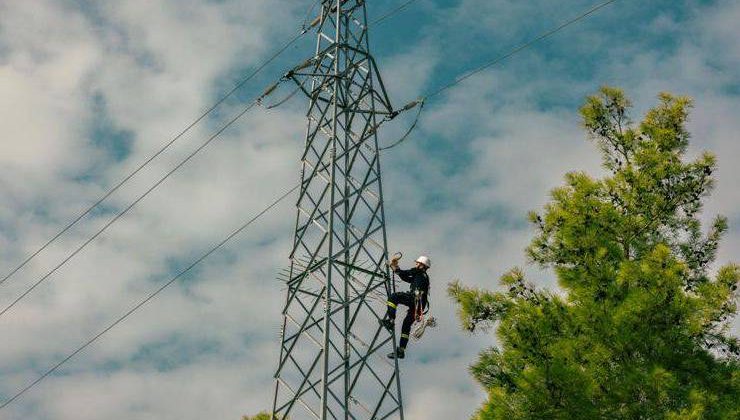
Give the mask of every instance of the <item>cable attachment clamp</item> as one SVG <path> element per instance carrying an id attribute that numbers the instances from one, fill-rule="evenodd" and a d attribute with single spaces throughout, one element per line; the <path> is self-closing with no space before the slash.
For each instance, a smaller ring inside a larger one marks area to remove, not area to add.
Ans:
<path id="1" fill-rule="evenodd" d="M 263 93 L 257 100 L 256 103 L 261 106 L 264 99 L 275 91 L 281 82 L 279 81 L 278 81 L 268 87 Z"/>
<path id="2" fill-rule="evenodd" d="M 387 118 L 389 120 L 395 118 L 399 113 L 405 112 L 414 108 L 418 106 L 418 110 L 416 115 L 414 121 L 405 134 L 399 139 L 388 146 L 379 148 L 380 151 L 387 150 L 397 146 L 406 140 L 417 126 L 420 119 L 421 113 L 424 107 L 426 97 L 422 97 L 409 103 L 400 109 L 390 114 Z"/>

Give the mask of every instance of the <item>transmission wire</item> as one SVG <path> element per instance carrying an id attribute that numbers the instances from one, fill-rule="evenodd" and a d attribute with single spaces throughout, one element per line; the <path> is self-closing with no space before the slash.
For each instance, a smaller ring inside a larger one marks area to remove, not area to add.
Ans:
<path id="1" fill-rule="evenodd" d="M 398 140 L 385 147 L 378 148 L 382 151 L 388 150 L 397 146 L 404 142 L 419 124 L 423 108 L 426 101 L 459 84 L 471 77 L 509 58 L 543 40 L 550 37 L 571 25 L 595 13 L 605 7 L 619 0 L 609 0 L 592 7 L 574 18 L 573 18 L 529 41 L 517 47 L 505 54 L 463 75 L 458 77 L 451 82 L 434 91 L 411 102 L 396 113 L 396 115 L 414 108 L 418 106 L 419 108 L 412 124 L 405 134 Z"/>
<path id="2" fill-rule="evenodd" d="M 66 226 L 2 278 L 0 282 L 1 286 L 49 246 L 68 231 L 104 201 L 154 160 L 204 119 L 267 66 L 281 55 L 308 32 L 306 17 L 302 25 L 302 30 L 247 76 L 238 83 L 211 106 L 167 143 L 109 190 L 95 202 L 70 222 Z M 403 10 L 415 0 L 411 0 L 406 3 L 394 9 L 372 22 L 373 25 L 378 24 Z M 309 16 L 320 0 L 316 0 L 309 9 L 306 16 Z"/>
<path id="3" fill-rule="evenodd" d="M 303 36 L 306 32 L 302 31 L 281 48 L 246 77 L 237 84 L 184 129 L 156 152 L 142 163 L 132 172 L 126 176 L 94 203 L 68 224 L 54 236 L 38 249 L 30 255 L 19 265 L 12 270 L 0 280 L 0 286 L 4 283 L 50 245 L 75 225 L 115 192 L 165 151 L 196 125 L 209 115 L 249 81 L 253 78 L 269 64 L 277 58 L 286 50 Z"/>
<path id="4" fill-rule="evenodd" d="M 0 406 L 0 411 L 6 407 L 18 398 L 33 388 L 63 365 L 92 344 L 154 298 L 160 293 L 236 236 L 300 187 L 300 182 L 228 236 L 169 281 L 153 292 L 108 326 L 75 350 L 31 383 L 19 391 L 12 397 Z M 166 175 L 144 194 L 111 221 L 100 231 L 87 241 L 67 258 L 0 313 L 0 317 L 45 279 L 64 264 L 104 231 L 108 227 L 129 210 L 137 203 L 152 191 L 168 177 L 178 169 L 254 106 L 258 104 L 263 97 L 273 90 L 277 85 L 273 85 L 262 97 L 253 102 L 184 160 Z M 398 8 L 372 23 L 377 24 L 404 9 Z M 281 49 L 282 53 L 289 45 Z"/>
<path id="5" fill-rule="evenodd" d="M 384 147 L 381 147 L 377 150 L 384 151 L 393 148 L 399 145 L 405 141 L 411 134 L 415 129 L 420 121 L 420 118 L 425 105 L 425 101 L 423 99 L 418 102 L 418 104 L 414 104 L 415 107 L 418 106 L 417 112 L 413 122 L 411 125 L 402 137 L 389 145 Z"/>
<path id="6" fill-rule="evenodd" d="M 301 185 L 296 185 L 266 207 L 261 211 L 192 263 L 187 267 L 142 300 L 110 324 L 71 353 L 9 399 L 0 406 L 0 411 L 22 395 L 34 387 L 79 353 L 88 347 L 139 309 L 152 300 L 160 293 L 211 255 L 286 198 L 297 189 Z"/>
<path id="7" fill-rule="evenodd" d="M 135 175 L 199 122 L 208 115 L 266 66 L 286 50 L 309 30 L 304 29 L 246 78 L 239 83 L 189 126 L 130 174 L 62 230 L 1 280 L 0 285 L 12 276 L 52 243 L 61 236 Z M 147 196 L 169 177 L 222 133 L 255 105 L 259 104 L 260 98 L 251 104 L 197 149 L 189 155 L 149 189 L 107 223 L 91 237 L 70 254 L 50 271 L 42 277 L 2 310 L 0 312 L 0 318 L 32 291 L 73 258 L 95 239 L 127 213 L 132 208 Z M 400 7 L 382 17 L 385 19 L 401 11 Z M 273 108 L 289 100 L 293 95 L 292 93 L 288 98 L 275 105 L 268 107 Z M 272 85 L 262 97 L 272 92 L 277 85 Z"/>
<path id="8" fill-rule="evenodd" d="M 310 20 L 314 10 L 316 7 L 321 1 L 322 0 L 315 0 L 307 10 L 302 24 L 302 28 L 305 30 L 310 27 L 309 24 L 309 20 Z"/>
<path id="9" fill-rule="evenodd" d="M 373 21 L 372 24 L 375 25 L 380 23 L 394 15 L 402 11 L 412 4 L 419 0 L 409 0 L 404 3 L 386 13 Z"/>
<path id="10" fill-rule="evenodd" d="M 258 104 L 258 100 L 252 102 L 210 137 L 176 166 L 168 172 L 146 191 L 109 221 L 92 236 L 84 242 L 52 269 L 43 276 L 13 301 L 0 311 L 0 318 L 5 314 L 26 296 L 74 257 L 106 230 L 158 187 L 175 172 L 201 151 L 251 109 Z"/>
<path id="11" fill-rule="evenodd" d="M 500 62 L 505 60 L 527 48 L 559 32 L 569 26 L 587 17 L 605 7 L 619 0 L 608 0 L 589 9 L 577 16 L 544 33 L 501 56 L 457 78 L 450 83 L 440 88 L 425 96 L 425 98 L 431 98 L 438 95 L 452 87 L 475 75 Z"/>

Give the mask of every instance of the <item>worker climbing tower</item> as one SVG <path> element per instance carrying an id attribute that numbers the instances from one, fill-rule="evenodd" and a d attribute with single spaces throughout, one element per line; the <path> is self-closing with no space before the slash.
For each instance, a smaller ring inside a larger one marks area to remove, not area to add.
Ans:
<path id="1" fill-rule="evenodd" d="M 387 359 L 385 355 L 396 350 L 395 335 L 378 325 L 385 312 L 384 300 L 393 287 L 385 263 L 388 258 L 379 154 L 376 130 L 382 122 L 393 117 L 393 111 L 369 47 L 365 0 L 322 0 L 320 14 L 311 26 L 318 30 L 315 54 L 286 74 L 309 99 L 307 133 L 301 161 L 302 169 L 293 246 L 290 255 L 290 266 L 284 279 L 287 289 L 272 418 L 362 419 L 404 418 L 397 361 Z"/>

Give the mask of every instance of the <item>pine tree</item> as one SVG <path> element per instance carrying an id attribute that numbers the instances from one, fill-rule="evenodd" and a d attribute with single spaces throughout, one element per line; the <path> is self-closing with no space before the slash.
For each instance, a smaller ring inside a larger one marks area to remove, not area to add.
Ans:
<path id="1" fill-rule="evenodd" d="M 526 250 L 530 261 L 555 271 L 561 291 L 554 292 L 533 287 L 516 268 L 501 277 L 502 292 L 466 288 L 457 282 L 450 285 L 449 294 L 457 301 L 463 326 L 470 331 L 495 328 L 499 345 L 484 351 L 471 368 L 472 375 L 488 390 L 488 397 L 475 419 L 740 419 L 740 348 L 738 339 L 728 334 L 729 321 L 736 312 L 736 290 L 740 275 L 740 266 L 732 264 L 719 268 L 713 276 L 710 269 L 727 222 L 718 216 L 704 234 L 699 218 L 703 200 L 712 189 L 716 158 L 708 152 L 689 162 L 685 155 L 690 136 L 685 126 L 692 103 L 687 97 L 659 94 L 659 104 L 647 112 L 641 123 L 635 125 L 628 116 L 632 105 L 620 89 L 606 87 L 587 99 L 580 111 L 587 134 L 600 149 L 607 174 L 600 180 L 578 171 L 566 174 L 564 186 L 554 189 L 543 212 L 529 214 L 537 233 Z"/>
<path id="2" fill-rule="evenodd" d="M 271 420 L 271 415 L 267 412 L 261 412 L 254 416 L 242 416 L 242 420 Z"/>

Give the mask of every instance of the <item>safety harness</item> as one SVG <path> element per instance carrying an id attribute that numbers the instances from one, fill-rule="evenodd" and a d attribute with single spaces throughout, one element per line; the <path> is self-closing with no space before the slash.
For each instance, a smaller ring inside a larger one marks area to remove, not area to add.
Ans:
<path id="1" fill-rule="evenodd" d="M 427 290 L 426 303 L 426 308 L 424 305 L 425 300 L 424 297 L 424 291 L 416 289 L 413 290 L 414 296 L 414 315 L 416 321 L 422 321 L 424 315 L 429 312 L 430 303 L 429 294 Z M 428 281 L 428 276 L 425 272 L 424 274 Z"/>

